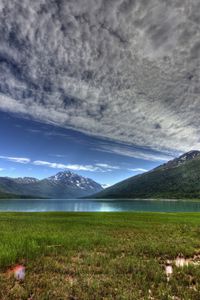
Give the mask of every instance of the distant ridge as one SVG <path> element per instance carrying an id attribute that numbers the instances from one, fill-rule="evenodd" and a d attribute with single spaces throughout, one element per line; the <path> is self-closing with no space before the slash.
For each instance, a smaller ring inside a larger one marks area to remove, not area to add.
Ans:
<path id="1" fill-rule="evenodd" d="M 123 198 L 127 199 L 146 198 L 153 198 L 158 199 L 162 198 L 181 199 L 181 198 L 186 199 L 200 198 L 200 151 L 194 150 L 195 151 L 190 151 L 152 170 L 142 174 L 129 178 L 106 189 L 99 193 L 92 195 L 92 198 Z"/>
<path id="2" fill-rule="evenodd" d="M 8 193 L 6 193 L 2 191 L 0 191 L 0 199 L 28 199 L 26 198 L 30 199 L 34 199 L 35 198 L 34 196 L 24 195 L 20 195 Z"/>

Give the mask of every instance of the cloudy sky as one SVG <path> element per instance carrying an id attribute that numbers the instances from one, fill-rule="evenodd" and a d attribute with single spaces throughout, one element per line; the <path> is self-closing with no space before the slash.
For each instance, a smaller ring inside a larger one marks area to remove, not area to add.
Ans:
<path id="1" fill-rule="evenodd" d="M 0 0 L 0 131 L 1 135 L 0 164 L 1 175 L 14 176 L 23 175 L 43 177 L 66 167 L 101 182 L 111 183 L 149 169 L 183 152 L 193 149 L 200 149 L 199 119 L 200 107 L 200 17 L 199 2 L 194 0 L 69 0 Z"/>

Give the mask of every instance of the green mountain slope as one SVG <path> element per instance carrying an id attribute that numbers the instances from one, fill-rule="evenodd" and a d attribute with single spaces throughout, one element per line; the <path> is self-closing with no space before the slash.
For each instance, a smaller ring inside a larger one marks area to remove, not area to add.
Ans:
<path id="1" fill-rule="evenodd" d="M 191 151 L 174 160 L 167 163 L 151 171 L 132 177 L 104 190 L 97 194 L 93 195 L 93 198 L 161 198 L 169 198 L 174 199 L 189 198 L 187 199 L 200 198 L 200 151 Z"/>
<path id="2" fill-rule="evenodd" d="M 28 199 L 33 198 L 35 197 L 32 196 L 20 195 L 8 193 L 6 193 L 2 191 L 0 191 L 0 199 L 23 199 L 30 198 Z"/>

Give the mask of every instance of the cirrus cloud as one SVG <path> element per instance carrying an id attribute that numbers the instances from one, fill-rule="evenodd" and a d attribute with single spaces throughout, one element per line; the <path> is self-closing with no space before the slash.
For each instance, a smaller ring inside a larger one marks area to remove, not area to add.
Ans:
<path id="1" fill-rule="evenodd" d="M 36 160 L 37 161 L 33 161 L 33 164 L 37 166 L 44 166 L 57 169 L 68 169 L 78 171 L 97 171 L 98 169 L 97 167 L 90 165 L 86 165 L 70 164 L 66 164 L 51 162 Z"/>
<path id="2" fill-rule="evenodd" d="M 134 168 L 132 169 L 127 169 L 134 172 L 146 172 L 149 170 L 142 168 Z"/>
<path id="3" fill-rule="evenodd" d="M 119 166 L 115 166 L 104 163 L 96 163 L 96 167 L 97 166 L 101 168 L 109 169 L 116 170 L 120 169 L 120 167 Z"/>
<path id="4" fill-rule="evenodd" d="M 80 171 L 101 172 L 107 172 L 118 169 L 120 168 L 118 166 L 114 166 L 102 163 L 102 164 L 98 163 L 94 165 L 89 165 L 71 164 L 64 164 L 60 163 L 37 160 L 35 161 L 33 161 L 32 164 L 38 166 L 44 166 L 57 169 L 68 169 L 76 171 Z"/>
<path id="5" fill-rule="evenodd" d="M 0 159 L 1 159 L 9 161 L 14 163 L 27 164 L 31 164 L 37 166 L 42 166 L 51 168 L 56 169 L 69 169 L 74 171 L 78 171 L 101 172 L 107 172 L 120 169 L 120 167 L 118 166 L 114 166 L 104 163 L 97 163 L 93 165 L 72 164 L 66 164 L 62 163 L 45 161 L 41 160 L 37 160 L 33 161 L 29 158 L 18 157 L 2 156 L 1 154 Z M 0 172 L 1 171 L 4 169 L 0 168 Z"/>
<path id="6" fill-rule="evenodd" d="M 30 163 L 31 160 L 29 158 L 19 157 L 2 156 L 0 156 L 0 159 L 4 159 L 9 161 L 17 163 L 26 164 Z"/>
<path id="7" fill-rule="evenodd" d="M 199 72 L 200 44 L 199 17 L 198 1 L 176 0 L 170 1 L 151 0 L 147 1 L 111 0 L 76 0 L 72 1 L 22 0 L 2 0 L 0 4 L 0 110 L 14 112 L 33 119 L 67 128 L 71 128 L 99 137 L 160 150 L 173 150 L 184 151 L 200 147 L 199 129 L 200 125 L 199 114 L 200 76 Z"/>

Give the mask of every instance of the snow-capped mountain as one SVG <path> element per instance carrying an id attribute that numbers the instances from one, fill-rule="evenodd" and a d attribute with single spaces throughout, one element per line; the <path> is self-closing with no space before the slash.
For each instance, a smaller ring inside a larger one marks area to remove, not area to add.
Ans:
<path id="1" fill-rule="evenodd" d="M 18 178 L 0 177 L 0 190 L 7 193 L 11 193 L 21 195 L 32 195 L 37 197 L 54 198 L 74 198 L 86 196 L 93 194 L 102 190 L 102 186 L 91 179 L 76 174 L 69 171 L 60 172 L 53 176 L 40 180 L 30 177 Z"/>
<path id="2" fill-rule="evenodd" d="M 175 160 L 183 162 L 184 161 L 193 159 L 197 157 L 198 156 L 200 156 L 200 151 L 196 150 L 192 150 L 190 151 L 186 153 L 185 153 Z"/>
<path id="3" fill-rule="evenodd" d="M 74 173 L 70 171 L 62 171 L 64 172 L 60 172 L 55 175 L 48 178 L 47 178 L 51 183 L 58 184 L 62 183 L 62 184 L 71 186 L 84 190 L 92 189 L 91 190 L 101 189 L 101 185 L 92 180 L 92 179 L 81 176 Z"/>
<path id="4" fill-rule="evenodd" d="M 180 166 L 182 164 L 190 160 L 194 159 L 198 157 L 200 158 L 200 151 L 194 150 L 188 152 L 183 154 L 179 157 L 169 161 L 166 163 L 156 168 L 157 169 L 167 169 Z"/>
<path id="5" fill-rule="evenodd" d="M 102 188 L 105 189 L 111 186 L 108 184 L 101 184 Z"/>
<path id="6" fill-rule="evenodd" d="M 33 177 L 17 177 L 19 178 L 14 178 L 13 180 L 18 183 L 23 184 L 28 184 L 38 182 L 39 180 Z"/>

